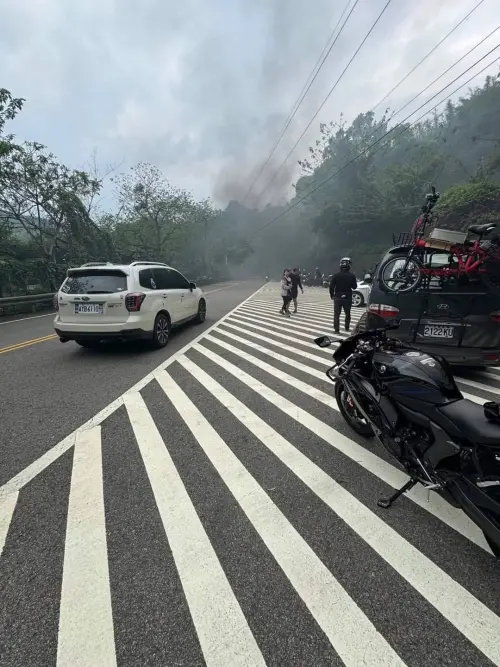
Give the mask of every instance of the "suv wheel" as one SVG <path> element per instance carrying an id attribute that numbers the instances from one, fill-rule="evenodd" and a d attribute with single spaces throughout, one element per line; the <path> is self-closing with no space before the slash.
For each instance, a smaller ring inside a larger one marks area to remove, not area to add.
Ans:
<path id="1" fill-rule="evenodd" d="M 200 299 L 198 307 L 198 311 L 194 321 L 197 324 L 202 324 L 205 322 L 206 316 L 206 303 L 204 299 Z"/>
<path id="2" fill-rule="evenodd" d="M 362 307 L 364 304 L 364 299 L 362 294 L 358 291 L 354 291 L 352 295 L 352 306 L 355 307 Z"/>
<path id="3" fill-rule="evenodd" d="M 170 321 L 168 317 L 165 313 L 159 313 L 155 320 L 152 340 L 151 342 L 153 349 L 159 349 L 165 347 L 168 343 L 170 335 L 171 327 Z"/>

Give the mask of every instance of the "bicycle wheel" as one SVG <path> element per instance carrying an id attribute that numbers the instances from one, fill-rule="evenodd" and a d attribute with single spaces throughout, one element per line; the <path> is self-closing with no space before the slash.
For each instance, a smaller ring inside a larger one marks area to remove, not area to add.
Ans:
<path id="1" fill-rule="evenodd" d="M 381 282 L 388 291 L 393 292 L 409 292 L 415 290 L 419 285 L 422 279 L 421 264 L 414 258 L 409 259 L 405 257 L 397 257 L 391 259 L 382 266 L 380 272 Z"/>

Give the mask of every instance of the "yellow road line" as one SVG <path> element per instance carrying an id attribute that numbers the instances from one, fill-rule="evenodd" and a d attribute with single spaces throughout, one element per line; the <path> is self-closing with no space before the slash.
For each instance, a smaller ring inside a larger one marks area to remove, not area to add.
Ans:
<path id="1" fill-rule="evenodd" d="M 0 354 L 2 354 L 20 349 L 36 344 L 55 339 L 58 336 L 55 334 L 51 334 L 45 336 L 33 339 L 1 348 L 0 349 Z"/>

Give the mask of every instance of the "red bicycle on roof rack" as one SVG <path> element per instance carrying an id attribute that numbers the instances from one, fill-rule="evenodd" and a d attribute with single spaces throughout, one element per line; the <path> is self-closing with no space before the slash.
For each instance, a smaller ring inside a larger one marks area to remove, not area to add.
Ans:
<path id="1" fill-rule="evenodd" d="M 439 194 L 432 186 L 432 192 L 426 196 L 427 201 L 422 210 L 422 214 L 417 220 L 409 234 L 403 234 L 393 240 L 396 246 L 409 248 L 406 256 L 399 255 L 389 259 L 381 268 L 380 273 L 382 285 L 390 292 L 411 292 L 422 286 L 429 287 L 433 278 L 440 286 L 461 279 L 476 280 L 488 278 L 489 271 L 486 262 L 500 262 L 500 242 L 497 236 L 487 241 L 482 239 L 496 228 L 496 223 L 471 226 L 466 233 L 449 230 L 434 229 L 428 239 L 424 238 L 425 228 L 431 217 L 432 210 L 439 199 Z M 473 241 L 467 239 L 468 234 L 475 234 L 478 238 Z M 443 254 L 446 259 L 443 264 Z M 494 283 L 498 286 L 498 279 Z"/>

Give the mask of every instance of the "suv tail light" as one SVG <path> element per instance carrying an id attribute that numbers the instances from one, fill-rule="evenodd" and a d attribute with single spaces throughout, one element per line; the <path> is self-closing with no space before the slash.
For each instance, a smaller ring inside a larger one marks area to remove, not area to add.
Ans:
<path id="1" fill-rule="evenodd" d="M 53 297 L 53 306 L 54 310 L 59 311 L 58 297 L 58 293 L 55 293 Z"/>
<path id="2" fill-rule="evenodd" d="M 143 302 L 146 296 L 146 293 L 128 293 L 125 298 L 125 305 L 126 309 L 130 312 L 136 312 L 140 311 Z"/>
<path id="3" fill-rule="evenodd" d="M 368 306 L 368 311 L 372 313 L 380 316 L 386 318 L 392 318 L 397 316 L 399 312 L 399 309 L 393 306 L 385 304 L 381 304 L 373 303 Z"/>
<path id="4" fill-rule="evenodd" d="M 500 323 L 500 311 L 495 311 L 491 313 L 490 312 L 489 318 L 490 316 L 490 320 L 491 320 L 494 322 Z"/>

